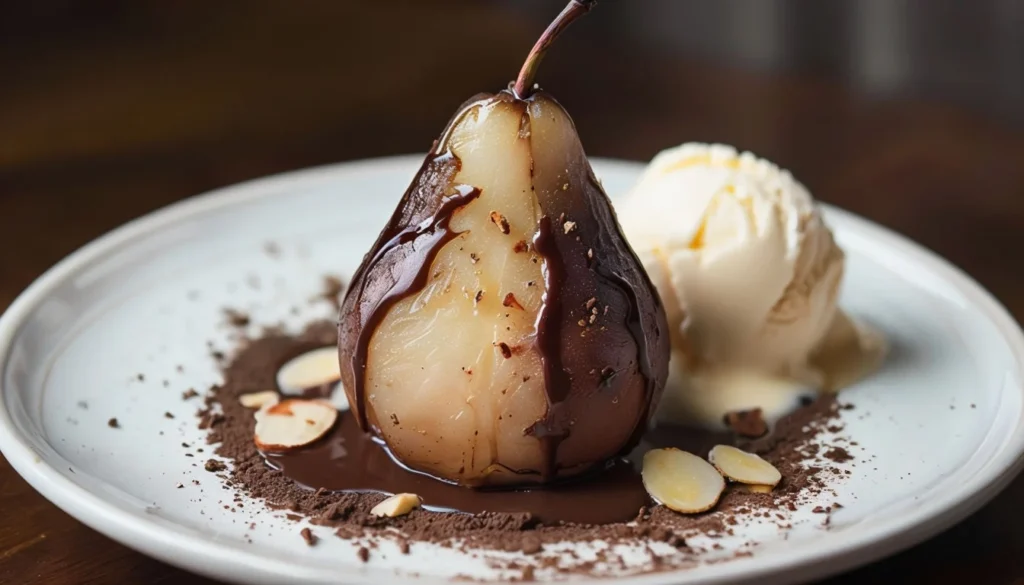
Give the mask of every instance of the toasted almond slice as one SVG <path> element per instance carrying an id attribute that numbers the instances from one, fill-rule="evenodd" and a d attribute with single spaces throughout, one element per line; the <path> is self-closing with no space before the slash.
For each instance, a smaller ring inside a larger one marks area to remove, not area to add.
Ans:
<path id="1" fill-rule="evenodd" d="M 747 484 L 770 486 L 775 486 L 781 479 L 781 473 L 772 465 L 759 456 L 728 445 L 717 445 L 709 452 L 709 461 L 726 477 L 734 481 Z"/>
<path id="2" fill-rule="evenodd" d="M 378 517 L 395 517 L 405 515 L 421 505 L 421 500 L 418 495 L 409 493 L 400 493 L 389 497 L 381 502 L 371 509 L 371 514 Z"/>
<path id="3" fill-rule="evenodd" d="M 320 387 L 335 385 L 341 378 L 337 347 L 330 346 L 313 350 L 296 357 L 284 364 L 278 372 L 277 378 L 278 387 L 284 395 L 300 395 L 308 390 Z"/>
<path id="4" fill-rule="evenodd" d="M 654 499 L 669 508 L 682 513 L 698 513 L 711 509 L 718 501 L 725 488 L 724 478 L 713 466 L 699 457 L 678 449 L 666 448 L 648 451 L 643 457 L 642 478 L 645 488 Z"/>
<path id="5" fill-rule="evenodd" d="M 278 403 L 264 406 L 256 413 L 255 442 L 257 447 L 265 451 L 286 451 L 307 445 L 317 440 L 329 431 L 337 419 L 337 412 L 331 404 L 321 400 L 287 399 Z"/>
<path id="6" fill-rule="evenodd" d="M 279 402 L 279 396 L 277 392 L 273 390 L 264 391 L 245 394 L 239 396 L 239 402 L 244 408 L 260 409 L 265 406 L 275 404 Z"/>

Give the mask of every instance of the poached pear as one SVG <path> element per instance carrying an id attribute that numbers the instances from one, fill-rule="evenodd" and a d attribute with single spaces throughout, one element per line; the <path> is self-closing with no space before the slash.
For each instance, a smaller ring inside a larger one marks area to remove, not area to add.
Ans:
<path id="1" fill-rule="evenodd" d="M 574 0 L 540 37 L 513 87 L 498 93 L 474 96 L 457 111 L 431 150 L 393 214 L 353 278 L 340 313 L 339 348 L 342 381 L 353 411 L 364 431 L 375 434 L 401 464 L 443 480 L 470 486 L 539 484 L 593 470 L 633 447 L 645 430 L 666 380 L 670 348 L 663 305 L 637 257 L 624 239 L 608 198 L 594 175 L 569 114 L 549 94 L 532 90 L 535 69 L 554 38 L 593 3 Z"/>

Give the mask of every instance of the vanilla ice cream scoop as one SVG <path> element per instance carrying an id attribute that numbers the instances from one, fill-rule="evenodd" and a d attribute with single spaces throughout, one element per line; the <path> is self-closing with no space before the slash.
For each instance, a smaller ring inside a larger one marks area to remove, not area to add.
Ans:
<path id="1" fill-rule="evenodd" d="M 617 207 L 621 225 L 663 299 L 673 339 L 673 374 L 667 394 L 672 395 L 672 385 L 693 386 L 693 379 L 707 379 L 710 372 L 729 372 L 731 380 L 738 371 L 791 380 L 820 388 L 828 377 L 811 359 L 836 322 L 838 292 L 844 270 L 844 257 L 807 189 L 786 171 L 769 162 L 728 146 L 688 143 L 657 154 L 625 200 Z M 705 386 L 721 388 L 723 377 Z"/>

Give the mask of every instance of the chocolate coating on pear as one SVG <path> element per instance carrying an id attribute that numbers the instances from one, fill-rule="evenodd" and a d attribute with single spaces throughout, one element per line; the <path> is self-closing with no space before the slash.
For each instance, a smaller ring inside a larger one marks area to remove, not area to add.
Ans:
<path id="1" fill-rule="evenodd" d="M 366 256 L 353 278 L 353 288 L 358 288 L 358 294 L 348 293 L 342 305 L 339 329 L 339 346 L 343 382 L 353 411 L 362 429 L 370 430 L 366 412 L 365 389 L 365 371 L 370 338 L 390 307 L 407 295 L 423 288 L 434 257 L 441 247 L 458 235 L 448 228 L 454 211 L 479 196 L 480 191 L 474 187 L 451 184 L 459 168 L 459 160 L 448 154 L 429 154 L 419 173 L 370 252 Z"/>
<path id="2" fill-rule="evenodd" d="M 443 479 L 476 485 L 544 482 L 585 472 L 629 451 L 641 437 L 666 382 L 670 343 L 664 312 L 654 287 L 621 232 L 606 195 L 594 176 L 569 116 L 555 100 L 542 91 L 522 100 L 505 91 L 473 100 L 455 115 L 355 276 L 342 307 L 339 329 L 339 349 L 344 387 L 362 428 L 383 438 L 381 423 L 368 399 L 366 385 L 368 353 L 372 336 L 395 303 L 424 288 L 439 250 L 458 236 L 447 228 L 453 214 L 480 195 L 481 186 L 456 184 L 460 162 L 447 143 L 451 129 L 464 117 L 491 107 L 520 118 L 518 140 L 525 140 L 530 154 L 530 193 L 538 218 L 531 244 L 541 263 L 544 292 L 536 318 L 533 347 L 542 362 L 547 410 L 521 429 L 524 436 L 536 439 L 536 454 L 526 467 L 507 465 L 496 455 L 482 478 L 444 474 Z M 406 460 L 401 449 L 392 449 L 393 455 L 407 465 L 431 474 L 436 471 Z"/>

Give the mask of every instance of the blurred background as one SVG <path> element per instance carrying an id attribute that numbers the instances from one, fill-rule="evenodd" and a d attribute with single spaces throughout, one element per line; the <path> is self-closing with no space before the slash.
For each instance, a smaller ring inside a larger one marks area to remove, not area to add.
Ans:
<path id="1" fill-rule="evenodd" d="M 140 214 L 209 189 L 276 172 L 358 158 L 425 151 L 460 102 L 477 92 L 501 90 L 512 79 L 537 36 L 564 4 L 564 0 L 219 0 L 0 0 L 0 310 L 47 267 L 89 240 Z M 538 79 L 573 115 L 589 155 L 646 160 L 662 148 L 693 140 L 729 143 L 764 156 L 793 171 L 819 199 L 852 210 L 906 234 L 960 265 L 994 292 L 1020 320 L 1024 315 L 1024 277 L 1010 259 L 1024 244 L 1024 0 L 600 0 L 600 8 L 566 34 L 544 64 Z M 33 523 L 52 529 L 50 541 L 0 563 L 0 577 L 36 573 L 45 582 L 169 582 L 171 570 L 90 533 L 35 495 L 0 458 L 0 505 L 28 509 Z M 985 511 L 933 542 L 847 579 L 872 581 L 894 566 L 923 577 L 913 582 L 963 582 L 984 572 L 991 582 L 1011 583 L 1024 537 L 998 507 L 1019 506 L 1024 488 L 1020 481 Z M 92 566 L 114 581 L 91 581 L 85 573 Z"/>
<path id="2" fill-rule="evenodd" d="M 7 245 L 0 250 L 0 308 L 50 264 L 86 241 L 132 217 L 204 190 L 269 173 L 356 158 L 424 151 L 460 102 L 476 92 L 501 89 L 512 79 L 537 35 L 564 4 L 562 0 L 219 1 L 177 0 L 0 0 L 0 211 Z M 548 58 L 538 80 L 568 107 L 591 155 L 645 160 L 664 147 L 691 140 L 725 142 L 761 154 L 791 169 L 819 197 L 901 230 L 946 255 L 992 287 L 1006 286 L 1024 299 L 1024 284 L 985 260 L 1012 245 L 1024 222 L 1024 0 L 602 0 L 596 13 L 572 28 Z M 991 244 L 961 245 L 973 233 L 988 233 Z"/>

